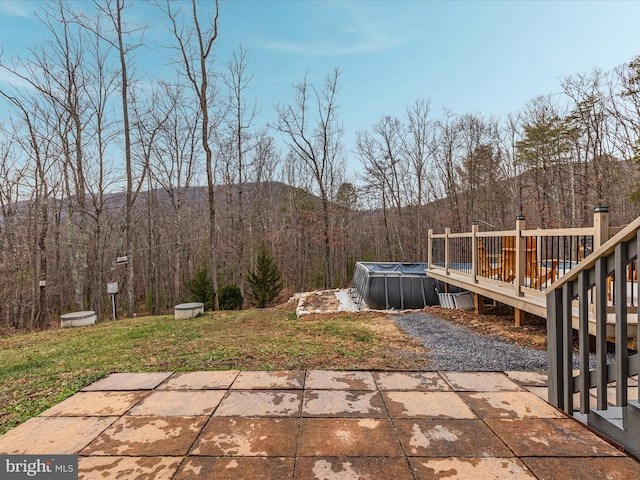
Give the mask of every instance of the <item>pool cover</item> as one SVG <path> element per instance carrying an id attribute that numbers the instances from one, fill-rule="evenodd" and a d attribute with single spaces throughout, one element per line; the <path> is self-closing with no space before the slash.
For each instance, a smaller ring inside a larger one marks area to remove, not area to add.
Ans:
<path id="1" fill-rule="evenodd" d="M 370 309 L 418 309 L 428 306 L 439 304 L 436 288 L 436 280 L 426 276 L 427 263 L 370 262 L 357 262 L 353 280 L 353 285 L 356 291 L 356 303 L 362 308 L 364 303 Z"/>

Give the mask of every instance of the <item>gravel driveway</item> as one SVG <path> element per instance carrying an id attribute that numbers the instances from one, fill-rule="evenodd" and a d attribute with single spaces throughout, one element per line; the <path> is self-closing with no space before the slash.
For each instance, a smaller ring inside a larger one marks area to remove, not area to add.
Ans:
<path id="1" fill-rule="evenodd" d="M 547 357 L 546 352 L 513 345 L 495 337 L 477 335 L 469 329 L 453 324 L 429 314 L 419 312 L 415 313 L 391 314 L 390 316 L 401 330 L 420 341 L 428 351 L 428 356 L 433 370 L 465 371 L 494 371 L 513 370 L 538 371 L 547 369 Z"/>

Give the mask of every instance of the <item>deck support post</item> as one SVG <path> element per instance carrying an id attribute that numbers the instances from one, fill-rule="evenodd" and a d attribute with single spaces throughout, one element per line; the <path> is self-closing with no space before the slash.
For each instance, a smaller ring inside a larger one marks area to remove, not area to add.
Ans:
<path id="1" fill-rule="evenodd" d="M 515 326 L 520 327 L 524 325 L 525 311 L 514 307 L 514 310 Z"/>
<path id="2" fill-rule="evenodd" d="M 485 297 L 479 294 L 475 293 L 473 295 L 474 306 L 474 310 L 476 314 L 484 314 L 484 301 Z"/>

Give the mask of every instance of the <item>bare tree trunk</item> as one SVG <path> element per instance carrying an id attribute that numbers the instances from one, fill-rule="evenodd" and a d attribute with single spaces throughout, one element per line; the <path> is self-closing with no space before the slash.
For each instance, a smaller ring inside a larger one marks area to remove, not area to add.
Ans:
<path id="1" fill-rule="evenodd" d="M 134 230 L 133 214 L 134 210 L 133 173 L 132 161 L 128 86 L 129 88 L 129 77 L 127 73 L 127 67 L 126 52 L 124 44 L 124 35 L 122 23 L 122 12 L 124 8 L 124 0 L 116 0 L 114 23 L 117 37 L 117 45 L 121 74 L 120 85 L 122 108 L 123 129 L 125 152 L 126 188 L 125 217 L 125 250 L 127 258 L 126 273 L 127 318 L 133 317 L 135 309 L 135 285 L 134 280 L 135 268 L 134 239 L 133 228 Z"/>
<path id="2" fill-rule="evenodd" d="M 245 99 L 245 91 L 248 87 L 253 77 L 246 73 L 247 65 L 247 51 L 241 47 L 232 54 L 232 59 L 228 62 L 227 71 L 222 78 L 229 92 L 229 100 L 228 105 L 229 117 L 227 121 L 227 126 L 234 146 L 230 154 L 230 159 L 235 159 L 236 163 L 234 167 L 237 173 L 237 201 L 238 207 L 235 221 L 237 225 L 235 238 L 233 242 L 236 253 L 236 265 L 233 272 L 235 281 L 244 296 L 245 290 L 244 275 L 249 266 L 245 256 L 246 233 L 245 228 L 245 207 L 244 192 L 246 177 L 246 153 L 251 148 L 249 144 L 251 137 L 250 129 L 258 112 L 257 104 L 248 105 Z"/>
<path id="3" fill-rule="evenodd" d="M 278 119 L 276 128 L 285 135 L 285 141 L 302 163 L 313 178 L 321 198 L 322 206 L 324 257 L 324 288 L 328 288 L 334 284 L 333 271 L 331 220 L 329 208 L 330 196 L 333 192 L 337 178 L 344 170 L 341 155 L 341 145 L 342 127 L 338 124 L 337 111 L 337 101 L 339 70 L 335 69 L 331 74 L 327 75 L 324 88 L 319 92 L 309 84 L 306 77 L 296 85 L 293 105 L 280 105 L 276 107 Z M 309 113 L 311 92 L 315 99 L 314 106 L 318 113 L 315 123 L 309 123 L 307 117 Z"/>
<path id="4" fill-rule="evenodd" d="M 172 24 L 172 31 L 177 42 L 183 69 L 192 87 L 198 98 L 198 103 L 201 116 L 201 144 L 205 153 L 207 182 L 207 195 L 209 210 L 209 268 L 214 292 L 218 291 L 217 264 L 216 207 L 216 193 L 213 166 L 213 154 L 210 142 L 211 130 L 217 128 L 220 119 L 211 119 L 211 96 L 214 92 L 214 85 L 210 83 L 209 74 L 212 48 L 218 36 L 218 17 L 219 13 L 218 0 L 215 1 L 215 14 L 213 19 L 207 19 L 211 22 L 209 28 L 202 30 L 197 1 L 192 0 L 192 28 L 184 29 L 178 23 L 178 14 L 172 10 L 171 2 L 167 1 L 165 11 Z M 214 300 L 215 308 L 219 308 L 217 294 Z"/>

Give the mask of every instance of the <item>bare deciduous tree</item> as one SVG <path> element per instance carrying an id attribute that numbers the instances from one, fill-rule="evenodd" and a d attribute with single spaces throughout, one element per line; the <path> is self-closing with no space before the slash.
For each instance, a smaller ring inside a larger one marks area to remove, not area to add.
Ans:
<path id="1" fill-rule="evenodd" d="M 432 145 L 433 127 L 430 117 L 430 103 L 425 100 L 418 100 L 406 109 L 406 123 L 405 132 L 402 139 L 402 147 L 403 155 L 406 159 L 409 172 L 411 194 L 410 203 L 416 206 L 415 223 L 411 230 L 417 233 L 414 242 L 416 246 L 416 260 L 426 261 L 426 228 L 433 216 L 429 209 L 424 208 L 428 202 L 435 199 L 433 184 L 434 180 L 432 172 L 433 168 L 433 149 Z"/>
<path id="2" fill-rule="evenodd" d="M 461 143 L 461 138 L 460 123 L 458 118 L 450 112 L 445 112 L 445 118 L 436 122 L 436 130 L 434 142 L 435 162 L 436 169 L 438 172 L 443 195 L 449 205 L 450 214 L 450 218 L 444 221 L 458 231 L 462 228 L 463 222 L 463 215 L 460 194 L 460 183 L 458 178 L 459 150 Z"/>
<path id="3" fill-rule="evenodd" d="M 324 287 L 329 288 L 334 282 L 332 267 L 332 244 L 330 202 L 341 181 L 344 171 L 344 161 L 341 140 L 343 132 L 342 126 L 339 122 L 337 96 L 340 71 L 336 69 L 326 76 L 323 88 L 319 90 L 309 83 L 306 75 L 301 81 L 294 86 L 294 98 L 292 104 L 276 106 L 277 116 L 276 129 L 283 133 L 287 144 L 297 156 L 307 171 L 313 178 L 322 203 L 323 240 L 324 244 Z"/>
<path id="4" fill-rule="evenodd" d="M 237 191 L 237 209 L 230 208 L 231 213 L 235 210 L 234 228 L 229 229 L 235 234 L 231 242 L 235 256 L 234 282 L 238 284 L 242 294 L 245 293 L 244 277 L 249 265 L 245 256 L 245 239 L 246 235 L 245 222 L 246 213 L 245 209 L 244 190 L 247 174 L 247 155 L 254 146 L 254 142 L 251 137 L 251 129 L 259 110 L 256 102 L 249 103 L 246 98 L 246 92 L 254 76 L 247 73 L 248 64 L 246 48 L 238 47 L 233 53 L 227 65 L 227 71 L 222 74 L 222 80 L 227 90 L 227 115 L 225 123 L 229 140 L 227 150 L 233 163 L 232 168 L 235 174 L 232 182 L 227 181 L 228 187 Z M 232 175 L 226 175 L 227 180 L 231 180 Z M 253 239 L 248 238 L 249 245 Z"/>
<path id="5" fill-rule="evenodd" d="M 132 318 L 135 310 L 135 266 L 134 243 L 134 210 L 137 197 L 147 173 L 147 167 L 143 165 L 141 172 L 135 172 L 132 149 L 132 139 L 131 116 L 129 108 L 132 103 L 131 89 L 132 77 L 129 72 L 133 70 L 132 57 L 132 52 L 141 45 L 141 41 L 130 42 L 134 35 L 139 34 L 144 28 L 136 26 L 132 27 L 125 22 L 124 13 L 126 6 L 125 0 L 107 0 L 103 3 L 94 1 L 95 6 L 107 19 L 111 23 L 112 31 L 110 35 L 101 33 L 101 28 L 97 25 L 93 31 L 112 46 L 117 51 L 120 78 L 119 85 L 122 112 L 122 134 L 124 141 L 124 148 L 126 183 L 126 195 L 124 229 L 125 233 L 126 275 L 127 316 Z M 91 24 L 85 18 L 82 23 L 86 26 Z"/>
<path id="6" fill-rule="evenodd" d="M 164 10 L 170 21 L 173 35 L 176 41 L 176 47 L 179 58 L 178 62 L 197 98 L 200 112 L 200 139 L 205 155 L 205 161 L 207 177 L 209 210 L 209 264 L 212 283 L 214 290 L 218 291 L 217 266 L 216 227 L 216 209 L 212 138 L 212 133 L 216 131 L 221 120 L 222 112 L 214 111 L 215 100 L 217 93 L 213 68 L 213 48 L 218 36 L 218 25 L 219 11 L 218 0 L 215 0 L 215 8 L 213 14 L 203 17 L 204 13 L 199 8 L 199 4 L 196 0 L 192 0 L 190 17 L 188 22 L 182 20 L 181 10 L 169 1 L 164 5 Z M 218 299 L 216 295 L 215 303 L 217 309 Z"/>
<path id="7" fill-rule="evenodd" d="M 605 177 L 607 173 L 608 159 L 613 158 L 614 151 L 611 132 L 612 125 L 610 113 L 612 109 L 610 105 L 611 99 L 606 88 L 607 80 L 604 73 L 596 69 L 589 75 L 578 75 L 571 77 L 565 77 L 562 82 L 564 92 L 571 102 L 569 121 L 574 133 L 575 154 L 576 160 L 571 166 L 577 165 L 579 170 L 572 168 L 569 174 L 572 183 L 577 183 L 572 189 L 571 202 L 573 209 L 572 215 L 576 217 L 579 224 L 584 225 L 589 224 L 591 209 L 587 207 L 591 202 L 590 188 L 595 187 L 596 204 L 602 204 L 605 197 Z"/>
<path id="8" fill-rule="evenodd" d="M 400 259 L 406 259 L 405 254 L 403 236 L 400 231 L 403 217 L 403 208 L 406 204 L 405 199 L 405 183 L 407 166 L 403 163 L 402 150 L 403 133 L 401 122 L 396 118 L 386 116 L 372 126 L 372 133 L 358 132 L 357 139 L 357 152 L 365 169 L 365 181 L 380 193 L 381 197 L 385 235 L 387 246 L 388 261 Z M 395 217 L 390 216 L 388 210 L 389 205 L 394 207 L 396 213 Z M 393 232 L 396 247 L 392 249 L 391 232 Z"/>
<path id="9" fill-rule="evenodd" d="M 173 299 L 176 303 L 181 299 L 183 279 L 183 258 L 187 252 L 188 244 L 185 240 L 184 233 L 187 227 L 183 213 L 187 196 L 197 174 L 197 132 L 200 110 L 192 107 L 192 97 L 188 95 L 184 86 L 163 84 L 163 92 L 155 108 L 168 117 L 158 132 L 158 141 L 153 144 L 154 159 L 150 171 L 155 181 L 167 193 L 172 211 L 172 215 L 167 234 L 174 246 L 173 259 Z"/>

